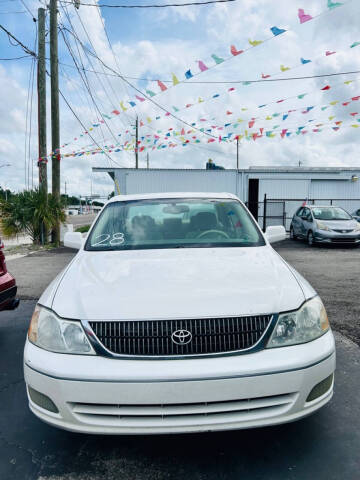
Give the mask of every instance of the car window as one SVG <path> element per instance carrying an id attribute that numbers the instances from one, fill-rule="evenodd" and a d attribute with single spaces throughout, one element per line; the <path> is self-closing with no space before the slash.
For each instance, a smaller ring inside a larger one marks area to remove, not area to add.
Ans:
<path id="1" fill-rule="evenodd" d="M 315 219 L 320 220 L 330 220 L 328 221 L 335 220 L 350 220 L 352 217 L 346 211 L 339 207 L 317 207 L 312 209 L 313 214 Z"/>
<path id="2" fill-rule="evenodd" d="M 301 216 L 302 217 L 304 217 L 308 215 L 309 209 L 307 208 L 303 208 L 303 210 Z"/>
<path id="3" fill-rule="evenodd" d="M 304 216 L 306 216 L 306 218 L 309 222 L 310 221 L 312 220 L 311 210 L 308 208 L 304 208 L 303 215 Z"/>
<path id="4" fill-rule="evenodd" d="M 297 211 L 296 215 L 299 217 L 303 216 L 302 215 L 302 213 L 304 209 L 303 207 L 299 207 L 301 208 Z"/>
<path id="5" fill-rule="evenodd" d="M 234 246 L 252 246 L 265 245 L 264 240 L 256 224 L 239 201 L 231 199 L 197 199 L 186 198 L 182 199 L 164 199 L 111 202 L 105 207 L 88 237 L 85 250 L 113 250 L 155 248 Z"/>

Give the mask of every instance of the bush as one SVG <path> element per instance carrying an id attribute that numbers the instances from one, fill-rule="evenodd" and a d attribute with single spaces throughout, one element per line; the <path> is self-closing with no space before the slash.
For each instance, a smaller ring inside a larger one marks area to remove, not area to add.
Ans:
<path id="1" fill-rule="evenodd" d="M 83 225 L 85 226 L 81 226 L 77 228 L 76 229 L 75 231 L 77 232 L 84 233 L 88 232 L 90 228 L 90 225 Z"/>
<path id="2" fill-rule="evenodd" d="M 54 228 L 57 222 L 65 222 L 64 206 L 62 202 L 55 199 L 52 194 L 48 194 L 38 189 L 13 194 L 9 200 L 0 199 L 1 228 L 4 236 L 9 237 L 24 233 L 29 235 L 32 239 L 34 243 L 42 243 L 42 236 L 46 244 L 47 235 L 42 235 L 42 230 L 46 232 Z"/>

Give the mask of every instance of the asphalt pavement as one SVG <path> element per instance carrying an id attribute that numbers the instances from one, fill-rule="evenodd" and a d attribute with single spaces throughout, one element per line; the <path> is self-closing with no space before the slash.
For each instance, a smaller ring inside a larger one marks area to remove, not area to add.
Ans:
<path id="1" fill-rule="evenodd" d="M 61 431 L 41 422 L 28 410 L 22 368 L 22 354 L 25 337 L 32 311 L 43 288 L 71 259 L 75 254 L 66 248 L 58 251 L 44 252 L 8 262 L 9 269 L 17 275 L 20 295 L 23 299 L 17 311 L 0 313 L 0 480 L 93 480 L 137 479 L 156 480 L 170 479 L 219 480 L 228 479 L 305 480 L 315 478 L 319 480 L 360 480 L 360 389 L 359 384 L 360 348 L 340 333 L 336 333 L 337 351 L 337 366 L 334 396 L 330 403 L 314 415 L 294 423 L 275 427 L 219 433 L 165 436 L 92 436 Z M 360 250 L 319 251 L 321 262 L 312 257 L 317 253 L 298 243 L 285 242 L 276 249 L 305 275 L 322 295 L 326 304 L 330 303 L 331 316 L 342 309 L 347 312 L 345 316 L 349 331 L 358 320 L 358 294 L 348 297 L 343 288 L 347 283 L 346 273 L 356 257 L 355 274 Z M 337 297 L 333 289 L 336 284 L 341 293 Z M 331 277 L 334 284 L 329 288 Z"/>

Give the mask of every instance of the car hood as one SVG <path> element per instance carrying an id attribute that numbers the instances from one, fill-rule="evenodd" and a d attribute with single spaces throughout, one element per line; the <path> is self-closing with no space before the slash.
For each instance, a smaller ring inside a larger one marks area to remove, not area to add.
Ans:
<path id="1" fill-rule="evenodd" d="M 357 227 L 357 223 L 356 220 L 352 219 L 350 220 L 316 220 L 319 222 L 323 224 L 324 224 L 331 229 L 338 230 L 353 230 Z"/>
<path id="2" fill-rule="evenodd" d="M 155 319 L 193 318 L 273 313 L 295 309 L 303 303 L 305 296 L 295 276 L 282 258 L 269 246 L 246 248 L 195 248 L 96 252 L 80 251 L 60 281 L 51 306 L 60 317 L 90 320 Z"/>

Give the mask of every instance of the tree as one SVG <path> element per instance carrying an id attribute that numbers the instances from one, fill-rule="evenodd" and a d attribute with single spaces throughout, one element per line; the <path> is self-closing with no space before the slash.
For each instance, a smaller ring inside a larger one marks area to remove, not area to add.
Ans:
<path id="1" fill-rule="evenodd" d="M 9 237 L 24 233 L 29 235 L 32 239 L 34 243 L 46 243 L 47 238 L 42 238 L 42 224 L 44 227 L 45 231 L 49 231 L 56 225 L 58 221 L 65 222 L 64 204 L 62 200 L 58 201 L 53 195 L 45 193 L 43 190 L 35 189 L 37 190 L 24 191 L 17 194 L 13 194 L 7 202 L 0 198 L 0 212 L 1 216 L 0 223 L 2 231 L 5 236 Z"/>
<path id="2" fill-rule="evenodd" d="M 71 205 L 79 205 L 80 203 L 80 198 L 75 196 L 71 196 L 62 194 L 61 196 L 64 200 L 64 204 L 65 202 L 66 206 Z"/>
<path id="3" fill-rule="evenodd" d="M 10 199 L 10 197 L 14 194 L 8 189 L 3 189 L 0 185 L 0 199 L 6 200 Z"/>

